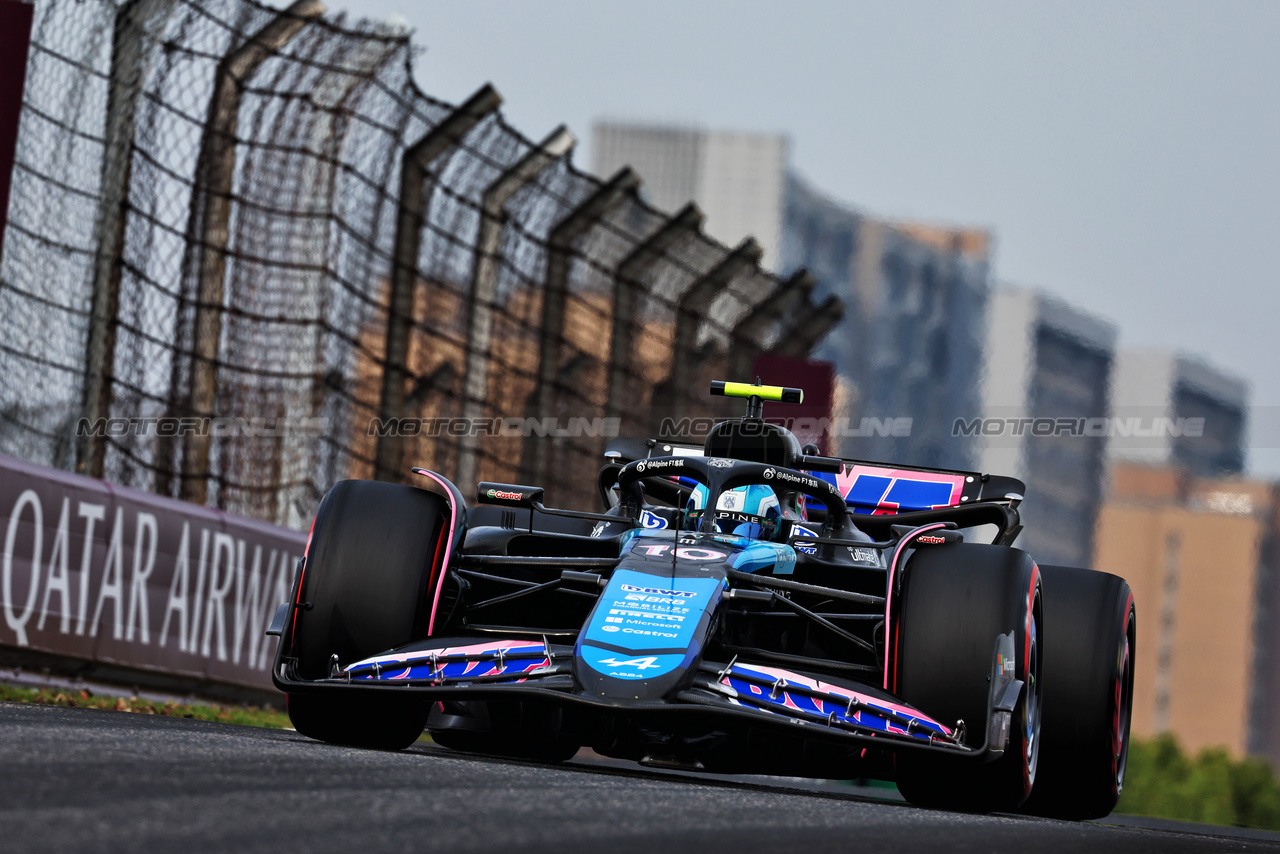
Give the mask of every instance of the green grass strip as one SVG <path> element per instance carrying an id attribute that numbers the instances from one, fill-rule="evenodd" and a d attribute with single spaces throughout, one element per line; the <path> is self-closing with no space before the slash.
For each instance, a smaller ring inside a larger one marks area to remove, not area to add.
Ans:
<path id="1" fill-rule="evenodd" d="M 0 684 L 0 701 L 19 702 L 110 710 L 199 720 L 223 722 L 251 726 L 284 729 L 292 727 L 286 713 L 274 709 L 249 706 L 226 706 L 169 702 L 159 703 L 136 697 L 123 697 L 96 695 L 87 690 L 48 688 L 30 688 Z"/>

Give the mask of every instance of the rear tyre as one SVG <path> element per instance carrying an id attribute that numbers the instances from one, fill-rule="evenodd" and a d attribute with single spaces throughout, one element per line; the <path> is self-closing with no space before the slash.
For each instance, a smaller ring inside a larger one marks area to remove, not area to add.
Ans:
<path id="1" fill-rule="evenodd" d="M 432 580 L 447 527 L 443 519 L 448 507 L 440 496 L 409 486 L 371 481 L 348 480 L 338 483 L 326 494 L 317 514 L 298 592 L 300 604 L 290 646 L 299 678 L 312 680 L 328 677 L 332 655 L 342 666 L 427 636 L 432 604 Z M 423 731 L 429 705 L 413 697 L 394 696 L 381 689 L 360 693 L 343 690 L 288 695 L 289 718 L 300 733 L 327 742 L 384 749 L 401 749 L 413 743 Z"/>
<path id="2" fill-rule="evenodd" d="M 966 726 L 965 744 L 978 749 L 986 740 L 990 682 L 997 635 L 1014 633 L 1016 677 L 1025 683 L 1013 712 L 1008 745 L 1002 757 L 989 761 L 946 757 L 903 751 L 897 755 L 898 788 L 908 801 L 921 806 L 977 811 L 1015 810 L 1029 795 L 1036 778 L 1040 742 L 1043 605 L 1039 570 L 1030 556 L 1019 550 L 980 543 L 918 549 L 906 567 L 897 624 L 896 684 L 890 686 L 903 700 L 949 726 L 962 719 Z"/>
<path id="3" fill-rule="evenodd" d="M 1129 743 L 1135 632 L 1135 612 L 1132 593 L 1124 579 L 1100 571 L 1047 565 L 1041 568 L 1046 596 L 1046 620 L 1053 642 L 1046 650 L 1046 667 L 1053 677 L 1046 687 L 1048 701 L 1042 727 L 1041 775 L 1022 812 L 1041 816 L 1070 819 L 1103 818 L 1113 810 L 1122 791 Z"/>

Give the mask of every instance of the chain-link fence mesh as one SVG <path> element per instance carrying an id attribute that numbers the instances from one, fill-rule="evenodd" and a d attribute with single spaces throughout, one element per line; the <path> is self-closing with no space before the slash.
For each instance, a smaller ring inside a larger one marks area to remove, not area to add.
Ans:
<path id="1" fill-rule="evenodd" d="M 328 485 L 344 477 L 404 478 L 411 464 L 438 470 L 471 490 L 474 480 L 539 482 L 553 501 L 578 507 L 592 503 L 589 485 L 608 436 L 651 433 L 661 417 L 709 413 L 706 379 L 749 366 L 751 355 L 773 349 L 808 351 L 819 314 L 801 281 L 782 283 L 758 269 L 751 245 L 731 250 L 703 234 L 696 208 L 672 218 L 639 200 L 634 174 L 597 179 L 572 166 L 566 131 L 535 143 L 504 122 L 491 89 L 459 107 L 430 98 L 413 85 L 409 36 L 384 24 L 323 16 L 316 0 L 299 0 L 284 11 L 241 0 L 39 0 L 0 276 L 0 451 L 295 527 L 303 526 Z"/>

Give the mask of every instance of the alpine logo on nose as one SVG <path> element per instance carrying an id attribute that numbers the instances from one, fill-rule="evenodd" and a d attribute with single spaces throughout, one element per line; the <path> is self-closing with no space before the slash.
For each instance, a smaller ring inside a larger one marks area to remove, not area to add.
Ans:
<path id="1" fill-rule="evenodd" d="M 615 667 L 630 667 L 641 670 L 656 668 L 660 666 L 656 661 L 656 657 L 652 656 L 622 660 L 613 657 L 606 659 L 601 659 L 599 663 Z"/>

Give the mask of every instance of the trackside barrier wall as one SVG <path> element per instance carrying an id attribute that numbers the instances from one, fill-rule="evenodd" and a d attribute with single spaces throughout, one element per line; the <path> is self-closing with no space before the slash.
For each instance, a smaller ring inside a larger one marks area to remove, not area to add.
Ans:
<path id="1" fill-rule="evenodd" d="M 288 598 L 297 562 L 305 550 L 305 535 L 276 526 L 0 455 L 0 534 L 4 535 L 0 582 L 0 659 L 26 666 L 55 657 L 85 677 L 108 671 L 116 682 L 132 671 L 135 682 L 206 694 L 237 694 L 235 690 L 272 691 L 270 668 L 277 640 L 263 635 L 277 605 Z"/>

